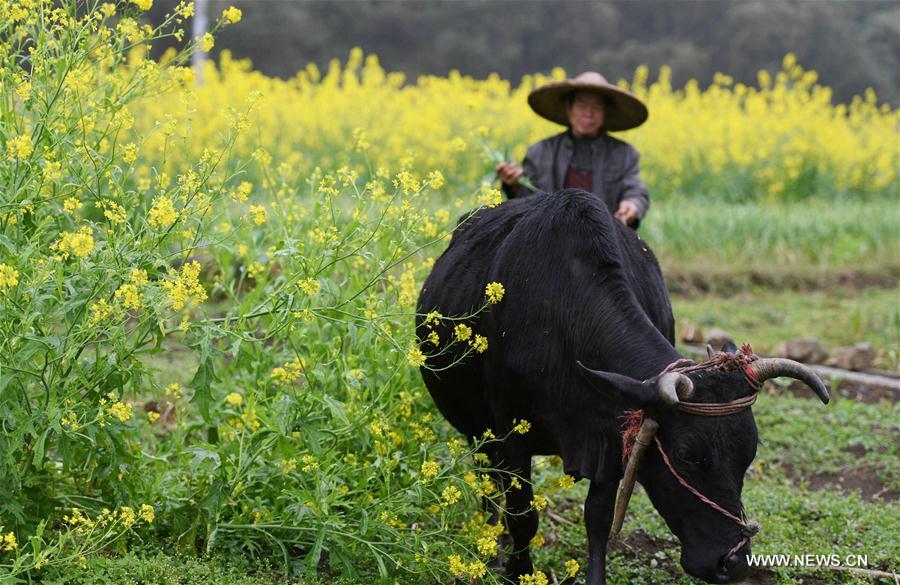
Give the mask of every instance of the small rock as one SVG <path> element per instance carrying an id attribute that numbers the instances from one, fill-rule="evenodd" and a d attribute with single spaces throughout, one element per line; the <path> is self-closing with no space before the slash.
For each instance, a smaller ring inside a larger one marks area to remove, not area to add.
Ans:
<path id="1" fill-rule="evenodd" d="M 713 328 L 704 336 L 703 341 L 712 346 L 714 350 L 721 351 L 724 345 L 729 342 L 734 343 L 729 334 L 720 328 Z"/>
<path id="2" fill-rule="evenodd" d="M 781 343 L 776 349 L 776 355 L 786 358 L 806 363 L 817 364 L 823 363 L 828 357 L 828 353 L 824 346 L 816 339 L 808 338 L 798 338 Z"/>
<path id="3" fill-rule="evenodd" d="M 688 343 L 698 344 L 703 342 L 704 338 L 701 328 L 689 322 L 685 322 L 682 328 L 680 336 L 681 341 Z"/>
<path id="4" fill-rule="evenodd" d="M 870 344 L 866 343 L 859 343 L 853 346 L 841 347 L 836 349 L 831 359 L 828 360 L 827 365 L 848 370 L 859 370 L 871 367 L 874 361 L 875 353 Z"/>

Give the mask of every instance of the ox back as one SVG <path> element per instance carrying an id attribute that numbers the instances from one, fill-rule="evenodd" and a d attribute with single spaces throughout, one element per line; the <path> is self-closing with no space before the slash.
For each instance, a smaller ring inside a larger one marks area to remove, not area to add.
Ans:
<path id="1" fill-rule="evenodd" d="M 622 473 L 619 419 L 628 406 L 614 392 L 604 395 L 593 390 L 576 368 L 577 360 L 640 380 L 656 376 L 665 365 L 680 357 L 673 347 L 674 325 L 671 307 L 659 266 L 649 246 L 613 217 L 599 198 L 580 190 L 567 190 L 553 194 L 538 194 L 476 211 L 460 220 L 448 248 L 436 262 L 422 289 L 417 308 L 417 334 L 428 359 L 421 372 L 432 398 L 447 420 L 470 440 L 491 429 L 497 437 L 509 434 L 518 420 L 527 420 L 532 428 L 524 435 L 513 433 L 504 441 L 481 447 L 494 466 L 530 480 L 532 454 L 559 454 L 567 475 L 590 479 L 598 497 L 588 498 L 585 515 L 589 533 L 596 533 L 589 555 L 589 583 L 605 582 L 605 545 L 615 486 Z M 528 483 L 520 489 L 506 490 L 506 520 L 513 550 L 505 565 L 506 577 L 514 581 L 533 570 L 527 544 L 537 530 L 538 516 L 530 507 L 533 491 Z M 504 299 L 464 322 L 488 340 L 488 349 L 482 354 L 472 352 L 458 363 L 468 344 L 448 344 L 454 337 L 454 327 L 485 304 L 485 285 L 497 281 L 505 287 Z M 433 310 L 453 319 L 426 321 L 426 314 Z M 438 347 L 426 339 L 433 331 L 439 335 Z M 505 491 L 504 475 L 497 474 L 495 479 Z"/>
<path id="2" fill-rule="evenodd" d="M 462 219 L 445 253 L 437 260 L 418 301 L 417 332 L 421 341 L 434 329 L 444 344 L 453 338 L 453 327 L 461 321 L 445 320 L 429 329 L 424 322 L 424 314 L 435 310 L 448 317 L 460 317 L 475 311 L 483 304 L 486 283 L 501 282 L 507 291 L 502 301 L 465 323 L 489 340 L 485 354 L 472 354 L 455 366 L 448 368 L 467 348 L 464 343 L 429 359 L 422 373 L 434 401 L 451 424 L 467 437 L 479 436 L 489 427 L 495 434 L 508 432 L 516 418 L 533 423 L 528 443 L 534 454 L 562 454 L 568 474 L 595 479 L 606 446 L 603 434 L 617 434 L 617 418 L 626 406 L 612 402 L 598 412 L 597 397 L 577 373 L 576 360 L 641 379 L 656 375 L 667 360 L 678 357 L 673 348 L 674 327 L 671 307 L 659 266 L 650 248 L 632 230 L 613 219 L 605 205 L 593 195 L 580 190 L 567 190 L 554 194 L 539 194 L 506 202 L 494 208 L 483 208 Z M 435 353 L 437 348 L 423 342 L 424 353 Z"/>

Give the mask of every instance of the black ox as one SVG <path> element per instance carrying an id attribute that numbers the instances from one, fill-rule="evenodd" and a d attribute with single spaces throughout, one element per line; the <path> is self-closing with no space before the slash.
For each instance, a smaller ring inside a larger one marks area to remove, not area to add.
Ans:
<path id="1" fill-rule="evenodd" d="M 531 422 L 530 431 L 484 447 L 494 466 L 529 480 L 532 455 L 558 454 L 567 474 L 591 481 L 584 512 L 588 543 L 587 583 L 605 584 L 605 557 L 618 485 L 624 471 L 621 426 L 625 411 L 638 409 L 658 423 L 657 445 L 649 447 L 636 475 L 653 504 L 680 541 L 682 565 L 687 572 L 708 582 L 725 583 L 745 577 L 753 524 L 744 521 L 741 494 L 744 474 L 755 456 L 758 438 L 754 417 L 748 406 L 763 379 L 784 375 L 803 380 L 827 403 L 828 395 L 823 383 L 805 366 L 786 360 L 759 360 L 732 347 L 696 369 L 675 350 L 673 314 L 659 266 L 648 245 L 614 219 L 598 198 L 577 189 L 549 195 L 541 194 L 478 210 L 460 223 L 424 285 L 418 302 L 417 332 L 424 352 L 431 355 L 421 373 L 436 405 L 453 426 L 471 440 L 490 428 L 498 437 L 508 433 L 519 419 Z M 534 572 L 528 549 L 538 525 L 531 486 L 525 481 L 521 489 L 507 489 L 505 522 L 512 541 L 505 568 L 506 577 L 518 582 L 518 576 Z M 502 301 L 469 321 L 473 330 L 487 338 L 489 348 L 450 367 L 466 345 L 445 346 L 453 336 L 454 320 L 426 323 L 425 315 L 433 310 L 450 317 L 470 314 L 484 303 L 485 285 L 491 282 L 503 283 L 506 292 Z M 439 334 L 439 348 L 426 339 L 432 330 Z M 692 413 L 680 407 L 699 404 Z"/>

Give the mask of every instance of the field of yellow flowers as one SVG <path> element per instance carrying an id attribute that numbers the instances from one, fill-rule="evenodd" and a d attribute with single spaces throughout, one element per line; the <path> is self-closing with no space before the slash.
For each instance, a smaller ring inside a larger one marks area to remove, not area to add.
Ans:
<path id="1" fill-rule="evenodd" d="M 499 158 L 520 158 L 527 144 L 558 130 L 527 111 L 525 95 L 548 78 L 537 74 L 515 86 L 500 78 L 428 77 L 411 82 L 357 50 L 323 74 L 310 64 L 290 80 L 268 78 L 226 55 L 197 75 L 187 65 L 191 51 L 212 49 L 218 29 L 240 23 L 241 11 L 228 8 L 208 36 L 189 40 L 182 29 L 194 6 L 184 1 L 155 30 L 140 20 L 153 1 L 1 0 L 0 22 L 0 495 L 0 580 L 40 579 L 151 543 L 182 554 L 252 559 L 273 565 L 280 574 L 335 575 L 353 582 L 402 579 L 406 582 L 494 579 L 486 564 L 497 552 L 497 531 L 477 513 L 481 496 L 497 497 L 483 461 L 435 413 L 415 367 L 428 362 L 412 337 L 417 290 L 462 212 L 502 202 L 490 171 Z M 775 263 L 787 271 L 860 269 L 896 274 L 897 127 L 900 114 L 869 93 L 849 105 L 831 105 L 829 91 L 789 56 L 774 79 L 761 72 L 758 87 L 743 87 L 721 74 L 710 88 L 671 88 L 666 70 L 652 84 L 643 68 L 626 85 L 649 102 L 649 123 L 622 136 L 638 147 L 655 206 L 644 232 L 666 262 L 693 271 L 704 253 L 749 268 Z M 564 499 L 572 481 L 548 460 L 541 484 L 542 502 Z M 147 58 L 150 43 L 170 35 L 186 43 L 157 62 Z M 558 575 L 579 573 L 576 550 L 547 561 Z M 497 287 L 486 289 L 485 305 L 503 300 Z M 490 352 L 473 332 L 472 350 Z M 863 514 L 880 531 L 874 508 Z"/>

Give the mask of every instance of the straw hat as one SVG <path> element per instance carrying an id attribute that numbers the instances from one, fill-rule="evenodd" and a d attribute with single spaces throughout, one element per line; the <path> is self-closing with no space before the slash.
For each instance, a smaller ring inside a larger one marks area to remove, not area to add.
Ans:
<path id="1" fill-rule="evenodd" d="M 533 90 L 528 97 L 528 103 L 537 114 L 547 119 L 562 125 L 568 126 L 564 97 L 571 92 L 593 92 L 607 96 L 614 105 L 606 110 L 603 128 L 608 131 L 619 131 L 637 127 L 647 119 L 648 113 L 646 105 L 632 93 L 609 83 L 602 75 L 596 72 L 585 72 L 575 78 L 547 83 Z"/>

